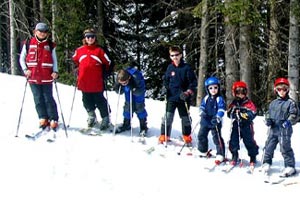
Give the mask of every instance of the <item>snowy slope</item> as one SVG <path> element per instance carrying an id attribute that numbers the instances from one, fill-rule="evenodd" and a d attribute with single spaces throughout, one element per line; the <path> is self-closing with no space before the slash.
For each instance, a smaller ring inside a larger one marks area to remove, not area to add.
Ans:
<path id="1" fill-rule="evenodd" d="M 205 197 L 211 199 L 261 198 L 268 197 L 274 199 L 296 199 L 296 191 L 299 187 L 299 177 L 289 179 L 281 184 L 273 185 L 264 183 L 263 178 L 258 169 L 252 174 L 248 174 L 245 168 L 237 168 L 226 174 L 219 170 L 208 172 L 205 168 L 213 165 L 213 159 L 201 159 L 196 157 L 197 152 L 193 150 L 193 156 L 185 156 L 189 149 L 184 149 L 181 155 L 177 155 L 180 147 L 170 146 L 166 147 L 157 147 L 157 138 L 160 133 L 161 118 L 164 113 L 164 102 L 147 99 L 146 106 L 148 113 L 149 135 L 146 139 L 147 144 L 143 145 L 138 142 L 137 134 L 139 130 L 137 117 L 133 117 L 133 138 L 130 132 L 114 136 L 110 133 L 106 133 L 101 136 L 85 136 L 80 133 L 78 129 L 85 127 L 87 116 L 81 102 L 81 92 L 77 90 L 71 118 L 70 116 L 74 87 L 64 85 L 57 83 L 62 110 L 59 110 L 60 118 L 62 112 L 66 123 L 70 125 L 67 139 L 63 130 L 59 131 L 56 143 L 46 143 L 46 136 L 34 141 L 30 141 L 23 136 L 37 128 L 38 120 L 29 86 L 26 91 L 18 137 L 15 137 L 25 86 L 25 78 L 0 73 L 1 96 L 0 101 L 0 119 L 1 123 L 0 144 L 0 156 L 1 160 L 0 169 L 0 199 L 29 199 L 33 200 L 48 199 L 103 199 L 107 200 L 128 199 L 134 200 L 173 199 L 201 199 Z M 120 97 L 118 116 L 116 116 L 117 110 L 117 93 L 108 91 L 108 99 L 112 109 L 111 118 L 113 123 L 121 123 L 124 97 Z M 260 147 L 260 153 L 257 158 L 261 161 L 262 151 L 266 137 L 267 130 L 262 117 L 257 117 L 254 122 L 257 143 Z M 298 123 L 294 128 L 293 145 L 297 163 L 296 168 L 300 169 L 300 128 Z M 172 138 L 180 138 L 181 125 L 177 112 L 173 125 Z M 283 165 L 281 156 L 277 147 L 274 157 L 273 167 L 281 170 Z M 230 129 L 230 120 L 225 117 L 222 132 L 225 141 L 228 141 Z M 194 128 L 199 119 L 197 108 L 193 107 L 191 113 Z M 240 153 L 241 157 L 248 160 L 247 153 L 242 143 Z M 149 155 L 145 151 L 152 147 L 156 149 Z M 193 136 L 195 142 L 199 126 Z M 283 183 L 296 183 L 285 187 Z M 210 148 L 215 148 L 210 138 Z M 54 86 L 54 95 L 57 100 L 57 94 Z M 227 157 L 231 157 L 229 151 Z"/>

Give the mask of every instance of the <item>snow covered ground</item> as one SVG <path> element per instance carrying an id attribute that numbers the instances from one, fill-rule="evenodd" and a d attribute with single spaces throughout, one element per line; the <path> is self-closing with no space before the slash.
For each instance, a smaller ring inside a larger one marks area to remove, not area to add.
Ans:
<path id="1" fill-rule="evenodd" d="M 147 99 L 146 104 L 148 115 L 149 135 L 146 139 L 147 145 L 139 144 L 137 135 L 139 130 L 137 116 L 133 117 L 133 138 L 130 131 L 114 136 L 110 133 L 105 133 L 101 136 L 87 136 L 80 133 L 79 129 L 85 127 L 87 115 L 82 105 L 80 91 L 76 91 L 76 95 L 72 114 L 70 119 L 71 105 L 75 88 L 57 83 L 58 93 L 60 98 L 62 111 L 57 100 L 61 121 L 62 112 L 66 123 L 70 125 L 67 139 L 63 128 L 58 133 L 58 137 L 55 143 L 46 143 L 46 136 L 42 137 L 35 141 L 28 140 L 24 135 L 37 129 L 38 119 L 35 110 L 31 91 L 28 85 L 26 91 L 18 137 L 15 137 L 25 86 L 25 78 L 6 74 L 0 73 L 0 113 L 1 130 L 0 137 L 0 199 L 11 200 L 21 199 L 40 200 L 66 199 L 113 200 L 121 199 L 140 200 L 167 199 L 234 199 L 241 198 L 298 199 L 296 191 L 299 190 L 299 176 L 287 179 L 280 184 L 273 185 L 264 183 L 263 178 L 257 167 L 253 174 L 248 174 L 246 168 L 236 168 L 227 174 L 218 169 L 210 173 L 205 168 L 213 165 L 213 159 L 205 159 L 196 157 L 197 152 L 193 150 L 193 156 L 187 156 L 188 149 L 184 149 L 181 155 L 176 155 L 181 146 L 157 147 L 157 138 L 160 133 L 160 125 L 165 106 L 164 102 Z M 112 110 L 111 117 L 113 123 L 121 123 L 124 97 L 120 97 L 119 111 L 117 117 L 117 93 L 108 91 L 108 99 Z M 260 147 L 260 153 L 257 158 L 261 161 L 262 151 L 266 139 L 267 127 L 263 124 L 263 117 L 257 117 L 254 122 L 257 143 Z M 294 132 L 292 145 L 295 153 L 297 171 L 300 167 L 300 128 L 298 123 L 294 128 Z M 181 125 L 177 112 L 173 124 L 172 138 L 180 138 Z M 273 161 L 273 167 L 279 170 L 283 168 L 282 158 L 277 147 Z M 222 132 L 225 141 L 228 141 L 230 129 L 230 120 L 225 117 Z M 192 107 L 190 112 L 193 120 L 193 128 L 199 120 L 198 108 Z M 249 159 L 242 143 L 240 153 L 241 158 Z M 150 155 L 144 151 L 152 147 L 156 148 Z M 198 131 L 198 126 L 193 136 L 195 142 Z M 210 138 L 210 148 L 215 148 Z M 57 99 L 57 94 L 54 86 L 54 95 Z M 229 151 L 227 156 L 231 158 Z"/>

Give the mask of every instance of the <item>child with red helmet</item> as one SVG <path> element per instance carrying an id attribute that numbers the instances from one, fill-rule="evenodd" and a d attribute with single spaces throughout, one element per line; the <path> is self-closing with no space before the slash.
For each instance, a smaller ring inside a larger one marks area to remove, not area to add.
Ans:
<path id="1" fill-rule="evenodd" d="M 274 92 L 278 97 L 270 103 L 268 112 L 266 116 L 266 126 L 270 127 L 268 137 L 266 143 L 264 155 L 263 160 L 263 166 L 262 168 L 265 173 L 268 173 L 271 165 L 272 165 L 272 159 L 278 142 L 280 146 L 280 151 L 283 157 L 284 161 L 284 166 L 285 168 L 281 176 L 286 177 L 296 174 L 295 165 L 295 159 L 293 150 L 291 146 L 291 138 L 293 131 L 292 125 L 297 124 L 298 114 L 298 108 L 296 102 L 289 97 L 289 88 L 290 84 L 286 78 L 279 78 L 275 80 L 274 87 Z"/>
<path id="2" fill-rule="evenodd" d="M 232 89 L 232 93 L 235 98 L 230 104 L 227 111 L 227 116 L 231 119 L 232 125 L 230 138 L 229 143 L 229 149 L 232 155 L 232 159 L 230 163 L 232 165 L 236 165 L 239 161 L 239 157 L 238 150 L 241 148 L 239 143 L 241 139 L 242 139 L 247 151 L 250 158 L 250 165 L 255 165 L 256 161 L 256 157 L 258 154 L 258 146 L 255 141 L 254 136 L 253 121 L 256 116 L 256 107 L 252 101 L 248 98 L 247 93 L 247 84 L 242 81 L 238 81 L 233 83 Z"/>

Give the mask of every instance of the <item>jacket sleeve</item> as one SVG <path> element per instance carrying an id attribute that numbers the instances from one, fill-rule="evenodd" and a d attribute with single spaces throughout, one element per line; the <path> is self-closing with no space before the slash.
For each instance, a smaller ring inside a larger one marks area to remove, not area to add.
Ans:
<path id="1" fill-rule="evenodd" d="M 219 96 L 217 99 L 217 102 L 218 108 L 216 116 L 220 118 L 224 118 L 223 117 L 225 113 L 226 106 L 225 102 L 223 98 Z"/>
<path id="2" fill-rule="evenodd" d="M 197 79 L 195 74 L 191 67 L 189 65 L 189 69 L 187 73 L 187 78 L 189 82 L 188 89 L 192 90 L 195 94 L 197 86 L 198 82 L 197 84 Z"/>
<path id="3" fill-rule="evenodd" d="M 297 104 L 296 106 L 296 102 L 291 99 L 288 100 L 291 102 L 290 105 L 288 113 L 289 112 L 288 120 L 292 123 L 290 124 L 295 125 L 297 123 L 299 118 L 298 119 L 298 114 L 299 110 Z"/>
<path id="4" fill-rule="evenodd" d="M 132 76 L 132 86 L 133 94 L 137 95 L 138 96 L 144 95 L 145 91 L 145 84 L 144 79 L 142 75 L 138 73 L 134 73 Z"/>

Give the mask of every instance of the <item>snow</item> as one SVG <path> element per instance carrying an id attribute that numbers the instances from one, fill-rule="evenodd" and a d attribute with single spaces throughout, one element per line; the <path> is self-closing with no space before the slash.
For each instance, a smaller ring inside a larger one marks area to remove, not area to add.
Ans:
<path id="1" fill-rule="evenodd" d="M 196 158 L 197 151 L 193 151 L 193 157 L 185 154 L 190 151 L 186 147 L 180 155 L 176 155 L 181 146 L 174 147 L 170 145 L 166 148 L 162 145 L 158 148 L 157 141 L 160 130 L 161 118 L 164 114 L 165 103 L 149 99 L 146 100 L 146 107 L 148 114 L 149 135 L 146 140 L 148 144 L 144 145 L 138 142 L 139 123 L 135 114 L 133 121 L 133 137 L 129 131 L 115 136 L 111 133 L 105 133 L 101 136 L 87 136 L 80 133 L 79 129 L 85 127 L 87 116 L 81 101 L 81 92 L 76 90 L 73 110 L 70 118 L 72 100 L 74 93 L 74 87 L 57 83 L 60 105 L 57 98 L 57 92 L 54 86 L 54 96 L 57 101 L 61 122 L 63 113 L 65 123 L 70 125 L 67 138 L 63 129 L 59 129 L 57 141 L 53 143 L 46 143 L 46 135 L 33 142 L 23 136 L 37 129 L 38 121 L 30 88 L 27 86 L 22 112 L 18 137 L 15 137 L 25 88 L 25 77 L 16 76 L 0 73 L 1 94 L 0 103 L 0 119 L 1 123 L 0 146 L 0 182 L 1 186 L 0 199 L 29 199 L 33 200 L 64 199 L 115 200 L 120 199 L 140 200 L 167 199 L 200 199 L 204 197 L 211 199 L 259 198 L 290 199 L 296 199 L 296 191 L 299 186 L 299 177 L 289 178 L 285 182 L 297 183 L 290 185 L 279 184 L 273 185 L 264 183 L 258 167 L 253 174 L 247 174 L 245 168 L 236 168 L 227 174 L 217 169 L 212 173 L 203 168 L 213 165 L 214 159 Z M 260 162 L 267 133 L 267 128 L 263 122 L 263 117 L 258 116 L 254 121 L 255 137 L 260 149 L 260 154 L 256 157 Z M 113 123 L 121 123 L 124 96 L 120 96 L 119 110 L 117 116 L 117 93 L 108 90 L 108 100 L 111 106 L 111 118 Z M 294 134 L 292 140 L 296 161 L 296 167 L 299 171 L 300 139 L 300 128 L 299 123 L 294 126 Z M 172 138 L 176 139 L 180 138 L 181 122 L 176 112 L 173 124 Z M 282 158 L 277 146 L 273 161 L 273 167 L 281 170 L 283 165 Z M 230 120 L 225 117 L 222 132 L 225 141 L 228 141 L 230 130 Z M 199 120 L 198 108 L 192 107 L 190 112 L 194 128 Z M 240 157 L 249 160 L 243 143 L 241 143 Z M 144 151 L 154 146 L 155 150 L 150 155 Z M 199 127 L 196 128 L 193 137 L 195 142 Z M 215 149 L 210 137 L 210 148 Z M 228 151 L 226 142 L 226 149 L 229 159 L 231 155 Z"/>

